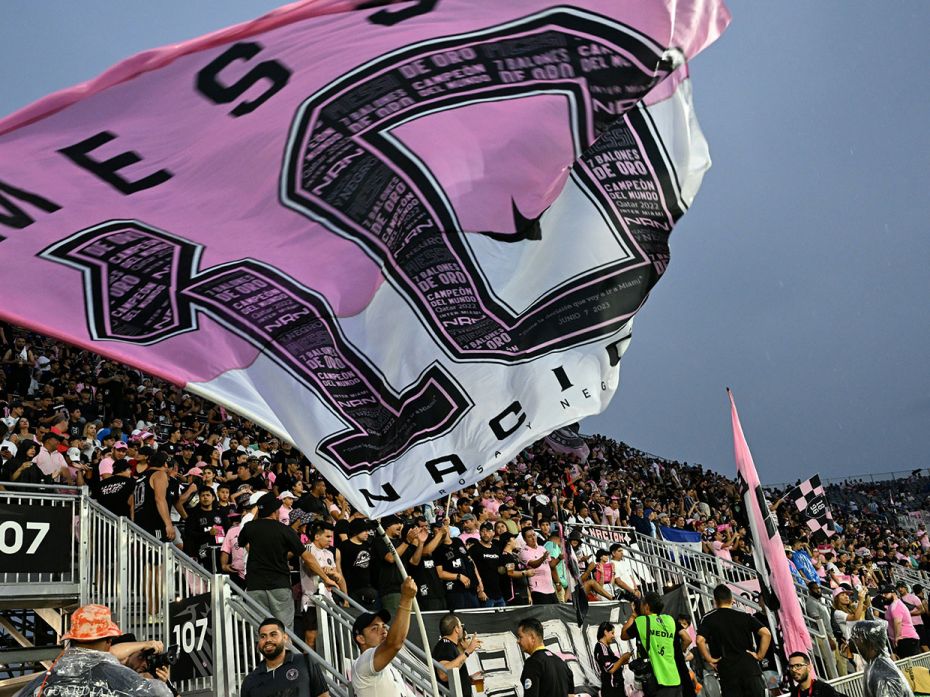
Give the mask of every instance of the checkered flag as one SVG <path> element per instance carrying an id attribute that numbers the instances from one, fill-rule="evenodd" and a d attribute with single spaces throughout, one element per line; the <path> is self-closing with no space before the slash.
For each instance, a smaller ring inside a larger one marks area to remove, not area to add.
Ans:
<path id="1" fill-rule="evenodd" d="M 812 541 L 817 544 L 835 534 L 835 530 L 832 515 L 826 500 L 824 490 L 818 474 L 801 483 L 789 492 L 786 498 L 793 501 L 799 512 L 806 516 L 806 523 L 812 532 Z"/>

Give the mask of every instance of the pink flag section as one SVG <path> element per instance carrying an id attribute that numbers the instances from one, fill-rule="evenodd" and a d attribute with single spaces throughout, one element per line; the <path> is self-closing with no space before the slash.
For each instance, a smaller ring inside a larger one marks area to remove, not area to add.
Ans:
<path id="1" fill-rule="evenodd" d="M 234 410 L 297 445 L 356 508 L 380 516 L 460 490 L 508 462 L 529 443 L 605 408 L 619 385 L 619 363 L 630 339 L 633 316 L 668 267 L 670 230 L 691 204 L 711 161 L 693 110 L 686 62 L 720 35 L 730 18 L 722 0 L 516 0 L 477 4 L 470 0 L 413 1 L 381 5 L 345 0 L 308 0 L 197 39 L 134 56 L 87 83 L 51 95 L 0 122 L 0 308 L 0 316 L 147 371 Z"/>
<path id="2" fill-rule="evenodd" d="M 738 475 L 745 489 L 743 496 L 749 520 L 757 569 L 768 579 L 769 587 L 779 600 L 778 616 L 784 641 L 785 654 L 800 650 L 810 655 L 812 641 L 803 618 L 800 602 L 796 593 L 786 557 L 782 540 L 769 510 L 753 460 L 742 430 L 732 393 L 727 389 L 730 400 L 735 457 Z"/>

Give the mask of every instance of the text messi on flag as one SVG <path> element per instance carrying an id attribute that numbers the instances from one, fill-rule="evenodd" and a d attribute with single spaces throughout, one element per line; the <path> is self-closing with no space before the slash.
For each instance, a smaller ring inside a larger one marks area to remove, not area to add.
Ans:
<path id="1" fill-rule="evenodd" d="M 617 386 L 619 362 L 629 340 L 632 317 L 668 265 L 668 235 L 695 195 L 710 160 L 692 109 L 685 62 L 717 37 L 729 19 L 717 0 L 672 0 L 626 9 L 602 0 L 555 4 L 534 0 L 482 5 L 458 0 L 363 9 L 366 3 L 306 0 L 245 24 L 129 59 L 85 85 L 53 95 L 0 122 L 0 244 L 12 270 L 0 278 L 0 316 L 136 366 L 237 411 L 297 445 L 360 510 L 380 516 L 458 489 L 506 463 L 529 442 L 604 409 Z M 37 294 L 28 279 L 38 276 L 58 294 Z"/>

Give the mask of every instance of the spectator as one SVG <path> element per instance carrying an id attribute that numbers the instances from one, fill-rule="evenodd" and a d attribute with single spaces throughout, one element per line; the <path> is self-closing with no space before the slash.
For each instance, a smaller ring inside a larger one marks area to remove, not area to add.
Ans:
<path id="1" fill-rule="evenodd" d="M 440 638 L 432 650 L 432 658 L 442 664 L 446 671 L 436 669 L 437 679 L 440 684 L 448 689 L 450 685 L 448 671 L 458 669 L 462 697 L 471 697 L 474 693 L 472 687 L 472 680 L 465 665 L 467 660 L 481 645 L 477 634 L 472 634 L 469 638 L 465 633 L 465 629 L 461 619 L 452 612 L 442 617 L 439 624 Z"/>
<path id="2" fill-rule="evenodd" d="M 615 626 L 609 622 L 602 622 L 597 628 L 597 642 L 593 649 L 594 661 L 600 672 L 601 686 L 600 697 L 626 697 L 626 693 L 623 678 L 622 666 L 628 663 L 632 655 L 631 652 L 625 652 L 620 655 L 615 654 L 612 647 L 615 643 Z"/>
<path id="3" fill-rule="evenodd" d="M 240 690 L 240 697 L 266 697 L 270 695 L 286 695 L 296 697 L 329 697 L 328 688 L 319 667 L 306 656 L 286 650 L 289 642 L 284 622 L 274 617 L 270 617 L 262 621 L 258 629 L 258 648 L 263 660 L 243 681 Z"/>
<path id="4" fill-rule="evenodd" d="M 889 655 L 887 623 L 881 620 L 860 620 L 855 623 L 850 631 L 850 640 L 857 652 L 864 659 L 865 667 L 862 680 L 864 697 L 913 697 L 913 692 L 907 680 Z"/>
<path id="5" fill-rule="evenodd" d="M 421 610 L 425 611 L 446 609 L 447 605 L 445 594 L 445 587 L 438 575 L 434 555 L 445 536 L 445 528 L 441 525 L 436 525 L 430 537 L 430 530 L 425 518 L 419 518 L 415 527 L 410 530 L 410 542 L 414 547 L 413 552 L 405 561 L 408 573 L 412 576 L 417 584 L 418 590 L 417 601 Z"/>
<path id="6" fill-rule="evenodd" d="M 387 623 L 391 621 L 391 615 L 385 609 L 374 613 L 363 613 L 353 622 L 352 633 L 362 652 L 352 665 L 352 684 L 356 697 L 401 697 L 407 694 L 407 689 L 400 674 L 390 664 L 404 644 L 408 632 L 413 599 L 417 591 L 415 581 L 409 575 L 401 585 L 401 596 L 396 615 L 389 631 Z"/>
<path id="7" fill-rule="evenodd" d="M 563 603 L 570 600 L 567 596 L 567 589 L 568 585 L 567 574 L 564 558 L 564 551 L 562 545 L 561 534 L 557 529 L 553 529 L 549 534 L 548 539 L 545 543 L 545 549 L 549 552 L 550 566 L 552 573 L 552 579 L 555 590 L 557 601 Z"/>
<path id="8" fill-rule="evenodd" d="M 811 666 L 809 657 L 804 652 L 794 652 L 787 658 L 788 674 L 794 684 L 790 693 L 791 697 L 836 697 L 840 694 L 827 681 L 816 680 L 810 670 Z"/>
<path id="9" fill-rule="evenodd" d="M 132 518 L 134 511 L 134 495 L 137 482 L 132 476 L 130 465 L 124 460 L 117 464 L 110 458 L 104 458 L 99 464 L 99 476 L 93 479 L 90 487 L 92 495 L 97 499 L 100 504 L 115 515 Z"/>
<path id="10" fill-rule="evenodd" d="M 155 453 L 147 469 L 142 473 L 137 481 L 134 496 L 134 522 L 159 540 L 173 541 L 177 535 L 169 512 L 168 491 L 169 485 L 167 472 L 168 456 L 162 453 Z M 122 462 L 122 456 L 119 451 L 125 451 L 125 443 L 123 448 L 114 448 L 114 471 L 117 464 Z"/>
<path id="11" fill-rule="evenodd" d="M 519 646 L 524 653 L 529 654 L 524 663 L 520 679 L 523 689 L 524 697 L 567 697 L 573 690 L 573 677 L 571 671 L 565 662 L 546 648 L 543 642 L 543 626 L 536 618 L 524 618 L 519 624 L 516 632 Z"/>
<path id="12" fill-rule="evenodd" d="M 316 559 L 318 566 L 324 570 L 330 579 L 335 580 L 342 593 L 347 594 L 347 589 L 341 568 L 341 554 L 338 548 L 333 548 L 334 536 L 332 523 L 316 520 L 311 523 L 310 534 L 311 542 L 304 547 Z M 325 584 L 324 580 L 310 568 L 300 565 L 300 580 L 302 592 L 301 608 L 306 611 L 310 605 L 310 596 L 320 593 L 332 599 L 332 592 Z M 310 522 L 310 514 L 294 509 L 298 512 L 304 523 Z M 323 589 L 318 588 L 323 582 Z"/>
<path id="13" fill-rule="evenodd" d="M 297 533 L 277 521 L 278 502 L 273 494 L 266 493 L 256 500 L 259 517 L 243 525 L 238 537 L 238 544 L 247 549 L 249 553 L 246 565 L 246 579 L 249 595 L 283 621 L 286 627 L 292 627 L 295 613 L 288 560 L 291 555 L 302 560 L 312 572 L 321 577 L 327 586 L 338 585 L 318 563 L 313 555 L 305 549 Z"/>
<path id="14" fill-rule="evenodd" d="M 539 544 L 536 532 L 531 527 L 523 529 L 523 538 L 525 545 L 519 552 L 519 559 L 533 574 L 530 578 L 530 585 L 532 604 L 536 605 L 551 604 L 556 604 L 557 600 L 553 580 L 552 568 L 555 564 L 550 564 L 550 552 L 544 547 Z"/>
<path id="15" fill-rule="evenodd" d="M 157 668 L 155 679 L 145 679 L 134 670 L 121 664 L 115 655 L 110 652 L 113 639 L 121 635 L 121 631 L 112 620 L 110 610 L 103 605 L 86 605 L 79 608 L 72 614 L 70 628 L 62 638 L 70 644 L 49 670 L 39 675 L 18 694 L 24 697 L 90 697 L 99 693 L 98 689 L 102 684 L 111 694 L 134 695 L 157 697 L 171 697 L 176 693 L 170 685 L 170 672 L 168 667 Z"/>
<path id="16" fill-rule="evenodd" d="M 827 638 L 816 637 L 820 655 L 825 656 L 836 651 L 838 645 L 835 637 L 831 636 L 832 623 L 831 610 L 824 601 L 822 589 L 818 582 L 812 581 L 808 583 L 808 595 L 805 601 L 805 610 L 807 615 L 815 620 L 819 620 L 820 624 L 828 634 Z M 843 660 L 837 660 L 838 674 L 843 677 L 846 673 L 846 660 L 844 656 Z M 839 663 L 844 664 L 841 669 Z"/>
<path id="17" fill-rule="evenodd" d="M 438 577 L 445 582 L 446 592 L 446 599 L 450 610 L 479 608 L 477 591 L 480 587 L 480 581 L 471 558 L 467 554 L 464 544 L 460 538 L 452 537 L 449 528 L 445 528 L 444 533 L 445 537 L 444 542 L 437 550 L 438 559 L 436 569 Z"/>
<path id="18" fill-rule="evenodd" d="M 615 587 L 614 592 L 615 597 L 619 599 L 633 600 L 641 595 L 638 579 L 630 561 L 625 558 L 625 551 L 620 543 L 615 543 L 610 548 L 612 571 L 612 581 Z"/>
<path id="19" fill-rule="evenodd" d="M 410 550 L 409 542 L 401 536 L 404 525 L 402 520 L 397 516 L 393 515 L 385 517 L 382 521 L 382 528 L 391 543 L 391 547 L 379 534 L 373 543 L 375 567 L 382 605 L 390 614 L 396 614 L 398 605 L 400 601 L 400 590 L 403 578 L 395 560 L 395 551 L 402 561 Z"/>
<path id="20" fill-rule="evenodd" d="M 771 632 L 751 615 L 732 609 L 732 593 L 727 585 L 721 584 L 714 589 L 714 599 L 715 609 L 703 617 L 697 632 L 697 644 L 704 661 L 718 672 L 723 693 L 729 697 L 764 697 L 765 688 L 759 663 L 766 654 L 771 640 Z"/>
<path id="21" fill-rule="evenodd" d="M 517 536 L 506 532 L 500 537 L 501 553 L 501 563 L 506 573 L 501 582 L 503 595 L 507 606 L 514 606 L 530 604 L 529 578 L 534 575 L 535 571 L 526 568 L 519 558 L 516 552 Z"/>
<path id="22" fill-rule="evenodd" d="M 919 635 L 914 627 L 910 611 L 907 607 L 899 598 L 895 587 L 889 585 L 882 588 L 881 593 L 887 603 L 885 618 L 888 623 L 888 632 L 895 655 L 899 658 L 906 658 L 916 655 L 919 651 Z"/>
<path id="23" fill-rule="evenodd" d="M 62 480 L 69 481 L 71 475 L 64 457 L 59 450 L 61 435 L 49 431 L 42 437 L 42 447 L 35 457 L 34 461 L 43 474 L 58 482 Z"/>
<path id="24" fill-rule="evenodd" d="M 234 583 L 242 589 L 246 590 L 246 549 L 239 545 L 238 541 L 242 526 L 253 519 L 259 510 L 257 502 L 263 493 L 259 493 L 243 499 L 239 505 L 240 518 L 235 521 L 226 534 L 221 549 L 220 560 L 222 572 L 227 574 Z"/>
<path id="25" fill-rule="evenodd" d="M 857 660 L 848 644 L 852 624 L 863 618 L 870 603 L 867 589 L 861 588 L 858 593 L 858 601 L 854 606 L 850 599 L 850 593 L 847 588 L 840 587 L 833 590 L 833 618 L 843 640 L 839 643 L 837 657 L 838 663 L 844 662 L 842 670 L 848 672 L 847 662 Z"/>
<path id="26" fill-rule="evenodd" d="M 338 545 L 342 561 L 342 566 L 348 595 L 353 600 L 369 610 L 375 609 L 379 601 L 378 593 L 375 589 L 372 574 L 372 555 L 369 540 L 370 530 L 368 521 L 362 518 L 357 518 L 349 521 L 348 539 Z"/>
<path id="27" fill-rule="evenodd" d="M 225 533 L 225 529 L 227 522 L 225 517 L 217 508 L 215 504 L 215 495 L 213 489 L 206 485 L 201 484 L 198 491 L 199 499 L 198 505 L 189 508 L 184 528 L 184 549 L 186 554 L 196 560 L 209 571 L 215 571 L 215 564 L 211 548 L 218 546 Z"/>
<path id="28" fill-rule="evenodd" d="M 326 482 L 322 477 L 317 477 L 313 481 L 309 492 L 305 494 L 295 502 L 295 505 L 301 509 L 322 520 L 328 519 L 329 513 L 325 502 Z"/>
<path id="29" fill-rule="evenodd" d="M 468 553 L 474 564 L 483 585 L 483 592 L 477 596 L 483 607 L 506 607 L 500 580 L 500 570 L 502 566 L 500 549 L 494 538 L 494 525 L 489 522 L 481 523 L 479 531 L 479 540 L 469 548 Z"/>

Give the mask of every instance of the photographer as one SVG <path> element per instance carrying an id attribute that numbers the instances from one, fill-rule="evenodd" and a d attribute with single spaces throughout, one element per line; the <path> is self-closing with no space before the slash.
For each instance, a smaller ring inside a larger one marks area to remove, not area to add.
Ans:
<path id="1" fill-rule="evenodd" d="M 39 676 L 20 692 L 21 697 L 89 697 L 100 693 L 100 685 L 106 686 L 113 694 L 159 697 L 172 697 L 175 693 L 169 682 L 170 675 L 167 666 L 157 668 L 154 679 L 145 679 L 131 668 L 120 664 L 118 657 L 110 651 L 113 639 L 121 635 L 121 631 L 112 620 L 109 609 L 101 605 L 85 605 L 72 614 L 70 631 L 62 637 L 70 642 L 68 647 L 53 664 L 50 670 Z"/>
<path id="2" fill-rule="evenodd" d="M 680 642 L 678 638 L 678 627 L 673 617 L 665 614 L 660 614 L 663 607 L 661 598 L 657 593 L 651 592 L 633 603 L 633 611 L 623 626 L 621 632 L 621 639 L 626 640 L 638 639 L 641 650 L 639 655 L 648 659 L 655 682 L 650 686 L 648 681 L 643 681 L 643 690 L 647 697 L 681 697 L 682 692 L 681 687 L 682 681 L 675 658 L 676 644 Z M 680 645 L 676 648 L 680 654 Z"/>

